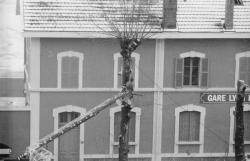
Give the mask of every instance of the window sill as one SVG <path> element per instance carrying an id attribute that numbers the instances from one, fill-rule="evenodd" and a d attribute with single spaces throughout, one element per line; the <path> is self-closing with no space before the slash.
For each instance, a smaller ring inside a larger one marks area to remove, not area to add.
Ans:
<path id="1" fill-rule="evenodd" d="M 175 144 L 182 145 L 198 145 L 203 144 L 199 141 L 179 141 Z"/>
<path id="2" fill-rule="evenodd" d="M 136 146 L 138 144 L 135 142 L 129 142 L 128 144 L 132 146 Z M 119 144 L 119 142 L 115 142 L 114 141 L 113 146 L 118 146 Z"/>

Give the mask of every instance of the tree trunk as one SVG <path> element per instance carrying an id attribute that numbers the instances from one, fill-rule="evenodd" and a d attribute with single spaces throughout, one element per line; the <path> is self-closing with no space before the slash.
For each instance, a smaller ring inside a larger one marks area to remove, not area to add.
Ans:
<path id="1" fill-rule="evenodd" d="M 244 117 L 243 112 L 244 112 L 243 108 L 243 104 L 245 95 L 245 90 L 247 86 L 245 85 L 243 81 L 238 81 L 237 84 L 237 98 L 236 103 L 235 118 L 236 122 L 235 131 L 235 161 L 243 161 L 245 160 L 244 143 Z"/>
<path id="2" fill-rule="evenodd" d="M 131 110 L 131 105 L 129 104 L 124 100 L 122 101 L 121 120 L 120 127 L 119 146 L 119 161 L 126 161 L 128 160 L 129 144 L 128 146 L 129 141 L 128 132 L 130 117 L 129 115 Z M 122 78 L 122 82 L 123 90 L 126 90 L 127 84 L 130 80 L 131 70 L 131 53 L 127 52 L 129 53 L 123 53 L 123 67 Z"/>

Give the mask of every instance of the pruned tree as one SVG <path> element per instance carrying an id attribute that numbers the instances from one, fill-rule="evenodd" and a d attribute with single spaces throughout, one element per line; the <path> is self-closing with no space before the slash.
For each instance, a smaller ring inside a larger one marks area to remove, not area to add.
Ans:
<path id="1" fill-rule="evenodd" d="M 121 102 L 122 109 L 121 114 L 121 119 L 119 141 L 119 161 L 127 161 L 128 159 L 129 146 L 128 145 L 128 127 L 130 118 L 129 115 L 132 107 L 131 102 L 132 97 L 133 99 L 133 82 L 134 80 L 131 68 L 132 64 L 131 54 L 134 52 L 141 43 L 143 39 L 149 38 L 149 37 L 158 32 L 161 31 L 161 24 L 159 6 L 157 6 L 162 4 L 152 2 L 149 0 L 89 0 L 90 7 L 96 8 L 95 13 L 90 13 L 91 20 L 99 30 L 99 31 L 116 38 L 119 40 L 121 50 L 120 53 L 123 59 L 122 72 L 122 92 L 128 91 L 131 93 L 131 97 L 127 99 L 123 99 Z"/>

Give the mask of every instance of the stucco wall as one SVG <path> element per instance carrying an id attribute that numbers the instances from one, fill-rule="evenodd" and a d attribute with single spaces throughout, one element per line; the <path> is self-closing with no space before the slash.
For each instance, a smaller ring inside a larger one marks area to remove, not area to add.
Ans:
<path id="1" fill-rule="evenodd" d="M 229 140 L 230 126 L 230 108 L 236 104 L 201 104 L 199 100 L 200 98 L 200 93 L 192 92 L 185 92 L 183 93 L 172 93 L 164 94 L 163 118 L 162 137 L 162 152 L 165 153 L 174 152 L 174 147 L 175 125 L 175 108 L 181 106 L 189 104 L 193 104 L 199 106 L 205 107 L 206 111 L 205 120 L 205 125 L 201 125 L 204 127 L 204 153 L 224 153 L 229 147 L 229 143 L 228 145 Z"/>
<path id="2" fill-rule="evenodd" d="M 99 104 L 106 99 L 112 96 L 117 93 L 95 92 L 84 93 L 78 92 L 69 92 L 67 93 L 41 93 L 41 97 L 40 123 L 40 137 L 42 137 L 53 131 L 54 120 L 53 119 L 53 109 L 61 106 L 68 105 L 73 105 L 83 107 L 88 111 L 94 106 Z M 110 120 L 109 112 L 109 108 L 103 111 L 95 117 L 87 121 L 85 125 L 85 137 L 84 144 L 85 154 L 109 154 L 109 139 L 110 127 L 109 118 Z M 135 100 L 134 106 L 141 107 L 142 113 L 141 117 L 140 138 L 140 153 L 151 153 L 152 149 L 153 117 L 153 94 L 145 93 L 142 97 L 138 96 Z M 50 149 L 54 146 L 50 145 Z"/>
<path id="3" fill-rule="evenodd" d="M 30 119 L 29 112 L 17 112 L 10 111 L 12 112 L 4 111 L 0 111 L 0 142 L 5 144 L 11 147 L 12 148 L 12 152 L 11 157 L 16 157 L 24 152 L 27 146 L 29 146 L 29 142 L 30 130 L 29 132 L 30 126 Z"/>
<path id="4" fill-rule="evenodd" d="M 120 48 L 118 40 L 114 39 L 46 39 L 42 38 L 41 41 L 41 87 L 50 87 L 54 88 L 57 87 L 57 53 L 67 51 L 74 51 L 79 52 L 84 54 L 83 69 L 83 87 L 92 87 L 96 88 L 100 87 L 113 88 L 114 67 L 114 63 L 113 54 L 120 52 Z M 153 87 L 154 73 L 154 64 L 155 40 L 148 40 L 143 42 L 143 44 L 135 51 L 141 55 L 140 64 L 140 70 L 142 70 L 139 75 L 139 87 Z"/>
<path id="5" fill-rule="evenodd" d="M 165 58 L 164 87 L 174 87 L 174 61 L 179 55 L 179 54 L 191 51 L 195 51 L 199 52 L 204 53 L 209 60 L 209 74 L 208 87 L 234 87 L 235 71 L 235 65 L 236 63 L 235 58 L 235 54 L 238 53 L 250 50 L 250 45 L 249 47 L 250 40 L 219 39 L 215 40 L 187 40 L 165 40 Z"/>

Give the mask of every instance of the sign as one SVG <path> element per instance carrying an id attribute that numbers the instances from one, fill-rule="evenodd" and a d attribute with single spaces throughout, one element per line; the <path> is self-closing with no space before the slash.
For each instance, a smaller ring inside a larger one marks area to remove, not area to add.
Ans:
<path id="1" fill-rule="evenodd" d="M 236 94 L 234 93 L 201 93 L 200 97 L 201 103 L 236 103 Z M 245 95 L 245 100 L 243 101 L 247 102 L 250 102 L 250 94 L 245 94 L 246 96 Z"/>

